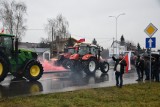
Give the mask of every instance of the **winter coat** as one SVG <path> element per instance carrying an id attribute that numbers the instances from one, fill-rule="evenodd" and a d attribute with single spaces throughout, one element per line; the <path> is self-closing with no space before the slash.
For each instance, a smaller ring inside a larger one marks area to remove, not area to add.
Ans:
<path id="1" fill-rule="evenodd" d="M 136 61 L 136 65 L 135 63 L 136 68 L 139 68 L 140 60 L 140 58 L 137 58 Z"/>
<path id="2" fill-rule="evenodd" d="M 118 59 L 116 59 L 113 55 L 112 59 L 116 62 L 114 67 L 114 71 L 119 72 L 122 74 L 124 74 L 124 69 L 126 65 L 127 67 L 127 64 L 125 60 L 123 58 L 122 60 Z M 120 71 L 117 71 L 117 67 L 119 63 L 120 65 Z"/>
<path id="3" fill-rule="evenodd" d="M 143 72 L 144 68 L 144 60 L 141 59 L 139 65 L 139 67 Z"/>

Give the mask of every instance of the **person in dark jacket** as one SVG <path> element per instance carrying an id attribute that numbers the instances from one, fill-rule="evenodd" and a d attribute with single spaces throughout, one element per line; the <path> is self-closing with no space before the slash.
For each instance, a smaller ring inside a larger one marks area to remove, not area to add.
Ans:
<path id="1" fill-rule="evenodd" d="M 159 82 L 159 56 L 155 56 L 155 59 L 153 65 L 153 80 L 155 77 L 155 81 L 158 82 Z"/>
<path id="2" fill-rule="evenodd" d="M 112 59 L 115 61 L 114 71 L 117 71 L 115 72 L 116 80 L 116 86 L 121 88 L 123 84 L 123 77 L 124 71 L 124 67 L 128 65 L 127 64 L 122 55 L 119 55 L 119 58 L 116 59 L 113 55 Z M 120 79 L 120 83 L 119 81 Z"/>
<path id="3" fill-rule="evenodd" d="M 144 60 L 142 56 L 140 58 L 139 68 L 140 70 L 140 76 L 141 80 L 143 80 L 144 72 Z"/>
<path id="4" fill-rule="evenodd" d="M 135 81 L 140 81 L 141 80 L 140 76 L 141 78 L 140 73 L 140 65 L 139 67 L 140 61 L 140 56 L 138 55 L 136 60 L 136 64 L 135 64 L 138 77 L 139 78 Z"/>
<path id="5" fill-rule="evenodd" d="M 144 67 L 146 78 L 145 80 L 150 80 L 150 64 L 149 57 L 146 57 L 145 55 L 144 60 L 145 58 L 144 63 Z"/>

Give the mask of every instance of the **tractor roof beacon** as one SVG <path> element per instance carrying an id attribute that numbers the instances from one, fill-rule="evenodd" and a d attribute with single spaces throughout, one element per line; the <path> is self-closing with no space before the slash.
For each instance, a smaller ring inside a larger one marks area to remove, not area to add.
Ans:
<path id="1" fill-rule="evenodd" d="M 0 82 L 4 80 L 8 73 L 9 72 L 14 76 L 17 78 L 21 78 L 24 77 L 29 80 L 31 81 L 35 81 L 41 78 L 41 77 L 43 73 L 43 68 L 39 61 L 37 59 L 38 55 L 34 52 L 22 49 L 18 49 L 18 37 L 17 39 L 14 35 L 8 34 L 0 34 Z"/>

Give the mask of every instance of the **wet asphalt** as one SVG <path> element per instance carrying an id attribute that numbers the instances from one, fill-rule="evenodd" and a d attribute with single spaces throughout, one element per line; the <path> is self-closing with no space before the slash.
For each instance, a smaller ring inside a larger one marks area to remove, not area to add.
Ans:
<path id="1" fill-rule="evenodd" d="M 81 72 L 62 71 L 54 72 L 47 73 L 43 74 L 42 78 L 38 81 L 34 82 L 27 81 L 25 78 L 17 80 L 13 76 L 9 75 L 7 77 L 4 81 L 0 83 L 0 98 L 12 97 L 19 96 L 25 96 L 32 95 L 43 94 L 59 92 L 64 92 L 77 90 L 89 88 L 95 88 L 104 87 L 115 86 L 115 72 L 112 70 L 114 69 L 110 69 L 107 74 L 102 74 L 100 70 L 97 70 L 95 74 L 96 75 L 86 75 L 85 73 Z M 137 75 L 135 69 L 134 71 L 134 67 L 129 73 L 125 73 L 124 76 L 124 84 L 128 84 L 137 83 L 137 81 L 134 81 L 137 79 Z"/>

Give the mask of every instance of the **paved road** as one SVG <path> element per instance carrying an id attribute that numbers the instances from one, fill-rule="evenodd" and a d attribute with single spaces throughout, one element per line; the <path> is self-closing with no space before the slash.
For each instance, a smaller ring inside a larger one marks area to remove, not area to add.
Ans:
<path id="1" fill-rule="evenodd" d="M 114 72 L 113 70 L 109 70 L 108 74 L 102 74 L 101 71 L 97 70 L 95 75 L 89 76 L 85 75 L 83 72 L 79 73 L 75 72 L 67 72 L 69 71 L 61 72 L 61 71 L 54 73 L 50 73 L 44 74 L 42 78 L 39 81 L 35 82 L 31 82 L 24 80 L 26 79 L 17 80 L 12 77 L 13 76 L 8 76 L 4 81 L 0 83 L 0 98 L 9 97 L 19 96 L 37 94 L 44 94 L 48 93 L 61 92 L 77 90 L 87 88 L 93 88 L 102 87 L 115 86 L 115 77 Z M 124 84 L 136 83 L 137 75 L 135 71 L 133 70 L 128 73 L 124 75 Z"/>

